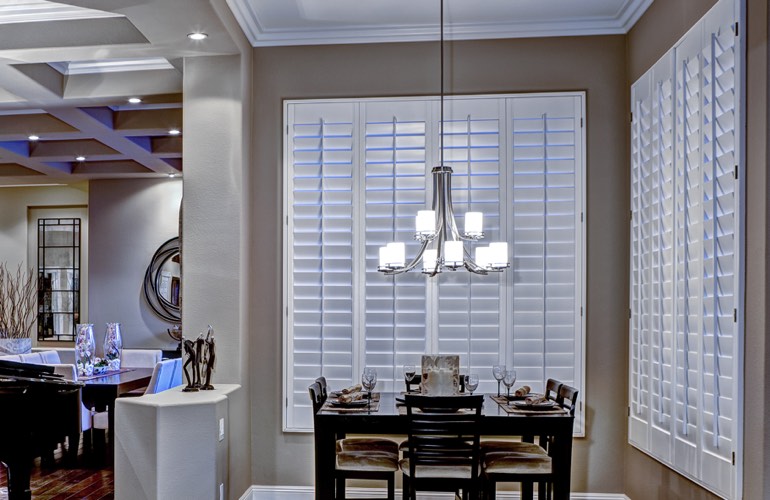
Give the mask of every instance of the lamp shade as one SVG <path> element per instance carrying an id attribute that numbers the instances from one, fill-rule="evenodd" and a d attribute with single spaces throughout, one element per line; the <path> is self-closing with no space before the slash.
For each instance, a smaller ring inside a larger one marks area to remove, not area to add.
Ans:
<path id="1" fill-rule="evenodd" d="M 447 241 L 444 245 L 444 264 L 450 267 L 458 267 L 463 265 L 463 245 L 462 241 Z"/>
<path id="2" fill-rule="evenodd" d="M 465 233 L 467 236 L 478 237 L 483 234 L 483 213 L 479 212 L 467 212 L 465 215 Z"/>

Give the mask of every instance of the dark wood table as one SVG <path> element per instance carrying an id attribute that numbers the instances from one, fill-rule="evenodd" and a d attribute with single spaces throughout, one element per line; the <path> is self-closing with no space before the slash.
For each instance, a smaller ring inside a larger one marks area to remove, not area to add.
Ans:
<path id="1" fill-rule="evenodd" d="M 320 410 L 315 417 L 315 498 L 319 500 L 334 498 L 334 490 L 335 448 L 336 440 L 348 434 L 383 435 L 407 435 L 407 416 L 400 413 L 395 401 L 396 393 L 382 393 L 378 412 L 344 413 Z M 484 401 L 482 427 L 484 436 L 525 436 L 529 437 L 545 435 L 552 436 L 553 456 L 552 466 L 555 478 L 553 488 L 553 499 L 558 500 L 565 500 L 569 499 L 570 485 L 573 427 L 574 417 L 565 413 L 509 414 L 496 403 L 488 395 Z"/>
<path id="2" fill-rule="evenodd" d="M 82 400 L 87 408 L 94 408 L 98 411 L 107 411 L 109 424 L 108 434 L 110 444 L 114 443 L 114 405 L 115 399 L 124 394 L 133 390 L 145 387 L 149 384 L 153 370 L 152 368 L 134 368 L 128 371 L 82 381 L 85 385 L 82 389 Z"/>

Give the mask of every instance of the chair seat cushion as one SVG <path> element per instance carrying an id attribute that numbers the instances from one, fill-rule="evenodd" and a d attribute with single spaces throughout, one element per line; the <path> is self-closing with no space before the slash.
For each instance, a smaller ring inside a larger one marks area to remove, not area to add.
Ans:
<path id="1" fill-rule="evenodd" d="M 415 479 L 433 478 L 462 479 L 471 479 L 471 465 L 418 465 L 415 469 Z M 402 458 L 399 463 L 400 468 L 404 475 L 409 476 L 411 475 L 409 458 Z"/>
<path id="2" fill-rule="evenodd" d="M 379 438 L 346 438 L 337 440 L 336 445 L 336 449 L 337 453 L 351 451 L 372 451 L 385 452 L 394 454 L 398 454 L 398 444 L 392 440 Z"/>
<path id="3" fill-rule="evenodd" d="M 551 457 L 537 454 L 510 452 L 493 452 L 485 455 L 483 462 L 483 467 L 486 474 L 550 474 L 552 471 L 552 462 Z"/>
<path id="4" fill-rule="evenodd" d="M 373 451 L 345 451 L 337 453 L 336 458 L 336 467 L 338 470 L 359 471 L 381 471 L 385 472 L 389 471 L 394 472 L 398 470 L 398 455 L 394 453 Z"/>
<path id="5" fill-rule="evenodd" d="M 480 448 L 483 454 L 494 452 L 505 452 L 522 453 L 537 454 L 545 456 L 547 455 L 547 451 L 537 444 L 517 441 L 493 440 L 481 441 Z"/>

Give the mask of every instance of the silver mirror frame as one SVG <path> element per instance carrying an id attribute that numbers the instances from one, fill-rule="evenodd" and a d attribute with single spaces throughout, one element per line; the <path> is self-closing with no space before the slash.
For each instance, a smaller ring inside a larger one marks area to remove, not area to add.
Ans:
<path id="1" fill-rule="evenodd" d="M 180 237 L 174 237 L 162 244 L 158 249 L 153 256 L 145 274 L 143 289 L 145 298 L 154 313 L 162 319 L 171 323 L 177 324 L 181 323 L 181 297 L 178 305 L 174 304 L 163 296 L 159 291 L 161 275 L 160 271 L 165 263 L 175 255 L 181 254 Z"/>

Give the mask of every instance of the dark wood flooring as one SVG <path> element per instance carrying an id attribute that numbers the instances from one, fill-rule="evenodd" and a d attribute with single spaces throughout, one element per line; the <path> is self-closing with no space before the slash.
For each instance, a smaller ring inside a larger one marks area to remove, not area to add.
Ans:
<path id="1" fill-rule="evenodd" d="M 66 465 L 62 457 L 62 451 L 60 447 L 54 454 L 54 465 L 42 466 L 40 459 L 36 459 L 31 478 L 32 497 L 36 500 L 72 500 L 77 499 L 100 500 L 112 500 L 114 496 L 114 480 L 112 464 L 95 463 L 93 456 L 84 456 L 81 448 L 76 465 Z M 7 472 L 4 466 L 0 466 L 0 500 L 7 498 Z"/>

